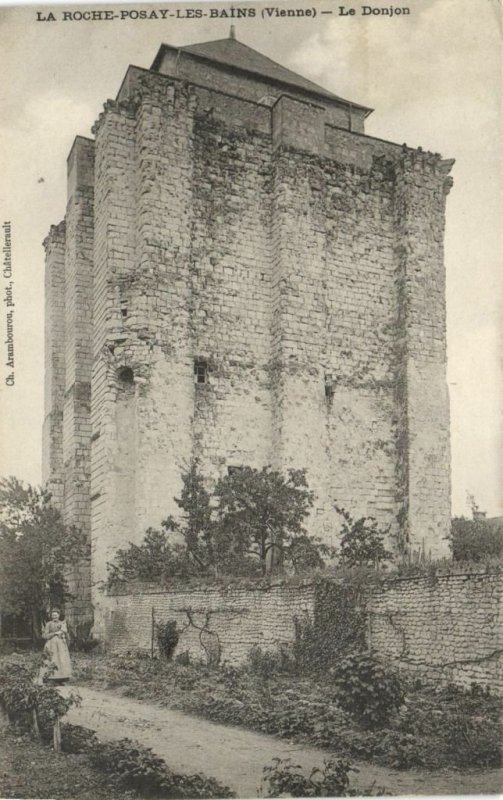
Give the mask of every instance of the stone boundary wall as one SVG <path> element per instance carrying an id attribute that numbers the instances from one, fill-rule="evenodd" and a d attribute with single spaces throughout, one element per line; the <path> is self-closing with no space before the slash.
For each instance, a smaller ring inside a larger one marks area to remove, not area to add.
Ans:
<path id="1" fill-rule="evenodd" d="M 368 592 L 368 640 L 373 653 L 412 675 L 435 684 L 453 683 L 467 689 L 475 682 L 503 695 L 503 630 L 501 610 L 502 581 L 500 573 L 471 572 L 430 577 L 411 577 L 387 581 Z M 296 584 L 285 582 L 262 586 L 245 585 L 188 587 L 163 590 L 147 585 L 133 585 L 120 592 L 108 594 L 106 634 L 107 647 L 111 652 L 151 651 L 153 623 L 176 619 L 181 635 L 175 654 L 186 652 L 195 660 L 216 660 L 236 664 L 243 662 L 254 644 L 265 650 L 274 650 L 295 640 L 295 617 L 301 621 L 326 618 L 317 606 L 324 594 L 318 591 L 318 583 L 306 581 Z"/>
<path id="2" fill-rule="evenodd" d="M 243 662 L 254 644 L 265 650 L 275 650 L 283 644 L 293 643 L 295 636 L 294 618 L 313 617 L 315 590 L 313 584 L 291 585 L 280 584 L 257 588 L 235 586 L 219 587 L 209 586 L 185 590 L 177 589 L 162 591 L 144 586 L 131 589 L 131 593 L 109 595 L 106 635 L 107 646 L 111 651 L 123 653 L 130 651 L 151 651 L 153 623 L 175 620 L 181 636 L 174 655 L 187 651 L 192 659 L 225 662 L 235 664 Z M 157 651 L 157 644 L 154 637 L 154 650 Z"/>
<path id="3" fill-rule="evenodd" d="M 497 694 L 503 694 L 503 620 L 501 611 L 502 589 L 501 573 L 473 573 L 401 579 L 387 582 L 372 593 L 368 608 L 370 645 L 375 654 L 385 658 L 401 669 L 438 684 L 452 683 L 468 689 L 473 682 L 488 687 Z"/>

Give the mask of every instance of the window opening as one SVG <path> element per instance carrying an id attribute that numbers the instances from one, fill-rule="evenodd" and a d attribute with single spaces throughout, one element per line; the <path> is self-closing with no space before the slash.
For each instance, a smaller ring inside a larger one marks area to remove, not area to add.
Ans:
<path id="1" fill-rule="evenodd" d="M 325 396 L 328 401 L 332 401 L 334 394 L 335 382 L 331 374 L 325 374 Z"/>
<path id="2" fill-rule="evenodd" d="M 208 370 L 206 361 L 201 359 L 196 359 L 194 363 L 194 382 L 199 385 L 204 384 L 208 382 Z"/>
<path id="3" fill-rule="evenodd" d="M 129 367 L 121 367 L 118 371 L 118 379 L 121 384 L 125 387 L 132 386 L 134 385 L 134 375 L 133 370 Z"/>

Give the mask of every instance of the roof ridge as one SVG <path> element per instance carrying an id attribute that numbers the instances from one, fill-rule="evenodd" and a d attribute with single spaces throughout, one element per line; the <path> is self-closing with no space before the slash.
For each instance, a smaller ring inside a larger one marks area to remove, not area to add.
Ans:
<path id="1" fill-rule="evenodd" d="M 177 47 L 163 43 L 153 64 L 152 69 L 156 68 L 159 64 L 159 58 L 163 49 L 173 50 L 184 53 L 235 69 L 293 87 L 306 93 L 316 95 L 344 105 L 362 109 L 370 113 L 372 109 L 359 103 L 347 100 L 294 71 L 234 37 L 230 37 L 190 44 Z M 239 51 L 246 51 L 250 57 L 248 62 L 239 63 Z"/>

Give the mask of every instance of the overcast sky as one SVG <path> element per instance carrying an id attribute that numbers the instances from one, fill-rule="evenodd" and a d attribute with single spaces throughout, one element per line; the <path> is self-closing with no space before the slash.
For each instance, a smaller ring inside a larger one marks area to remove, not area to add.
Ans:
<path id="1" fill-rule="evenodd" d="M 376 109 L 367 122 L 367 133 L 457 158 L 452 174 L 456 183 L 448 198 L 446 241 L 449 383 L 451 400 L 453 512 L 467 514 L 466 495 L 468 490 L 491 516 L 503 514 L 501 416 L 502 248 L 501 53 L 501 6 L 499 0 L 409 0 L 410 16 L 361 16 L 362 3 L 353 3 L 355 16 L 337 16 L 339 2 L 310 0 L 288 3 L 286 7 L 314 7 L 335 12 L 312 19 L 260 18 L 261 4 L 248 0 L 235 6 L 257 8 L 257 18 L 235 20 L 237 39 L 346 98 Z M 76 134 L 87 135 L 106 98 L 115 96 L 129 63 L 149 68 L 161 41 L 177 45 L 227 37 L 229 19 L 90 22 L 60 22 L 61 10 L 85 6 L 52 6 L 58 22 L 37 22 L 35 8 L 0 9 L 0 86 L 2 175 L 0 197 L 0 221 L 12 221 L 15 309 L 15 387 L 5 388 L 5 344 L 2 350 L 0 475 L 14 474 L 33 483 L 40 483 L 41 433 L 43 410 L 43 251 L 41 244 L 50 226 L 64 218 L 66 200 L 66 157 Z M 191 2 L 174 8 L 224 8 L 224 4 Z M 0 344 L 5 338 L 5 311 L 2 307 Z"/>

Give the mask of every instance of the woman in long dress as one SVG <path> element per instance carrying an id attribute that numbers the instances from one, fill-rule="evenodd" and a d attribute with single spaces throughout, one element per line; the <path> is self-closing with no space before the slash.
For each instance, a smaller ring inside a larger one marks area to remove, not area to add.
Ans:
<path id="1" fill-rule="evenodd" d="M 46 624 L 44 628 L 43 636 L 46 641 L 44 648 L 44 652 L 48 654 L 52 663 L 56 666 L 56 670 L 47 675 L 47 679 L 57 681 L 67 681 L 71 676 L 72 671 L 68 645 L 68 632 L 66 622 L 60 619 L 60 613 L 58 609 L 51 610 L 51 618 Z"/>

